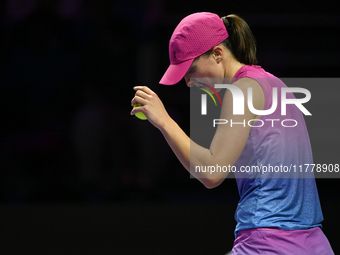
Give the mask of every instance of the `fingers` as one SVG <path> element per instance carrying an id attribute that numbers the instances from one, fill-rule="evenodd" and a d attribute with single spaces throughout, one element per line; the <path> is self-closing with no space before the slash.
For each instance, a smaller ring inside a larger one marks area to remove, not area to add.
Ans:
<path id="1" fill-rule="evenodd" d="M 131 110 L 130 114 L 133 115 L 138 112 L 143 112 L 144 107 L 145 109 L 144 105 L 146 105 L 148 100 L 150 100 L 151 95 L 155 94 L 154 93 L 152 90 L 145 86 L 137 86 L 133 89 L 136 90 L 135 96 L 131 101 L 131 106 L 133 106 L 137 103 L 141 105 L 135 107 Z"/>
<path id="2" fill-rule="evenodd" d="M 134 98 L 131 101 L 131 106 L 133 106 L 137 103 L 142 104 L 140 105 L 144 105 L 146 104 L 148 100 L 147 95 L 143 92 L 139 92 L 137 91 Z"/>
<path id="3" fill-rule="evenodd" d="M 145 86 L 137 86 L 133 89 L 136 90 L 135 96 L 132 100 L 131 102 L 131 106 L 132 106 L 136 103 L 141 103 L 139 104 L 145 105 L 148 100 L 155 94 L 152 90 Z"/>
<path id="4" fill-rule="evenodd" d="M 135 85 L 134 90 L 138 91 L 142 91 L 146 93 L 146 94 L 153 95 L 154 93 L 151 89 L 146 86 L 136 86 Z"/>
<path id="5" fill-rule="evenodd" d="M 143 112 L 143 106 L 137 106 L 135 107 L 131 110 L 130 115 L 133 115 L 139 112 Z"/>
<path id="6" fill-rule="evenodd" d="M 145 115 L 148 121 L 153 125 L 158 128 L 163 125 L 165 118 L 169 117 L 166 111 L 162 102 L 156 93 L 149 88 L 145 86 L 134 86 L 135 95 L 131 102 L 131 106 L 137 103 L 141 104 L 132 109 L 131 115 L 141 112 Z"/>

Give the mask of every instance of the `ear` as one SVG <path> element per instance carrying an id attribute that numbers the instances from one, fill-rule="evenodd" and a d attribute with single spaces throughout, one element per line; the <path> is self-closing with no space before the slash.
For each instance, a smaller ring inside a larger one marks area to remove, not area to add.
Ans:
<path id="1" fill-rule="evenodd" d="M 217 62 L 218 63 L 222 61 L 222 57 L 224 53 L 223 48 L 220 46 L 218 45 L 214 47 L 213 50 L 213 57 Z"/>

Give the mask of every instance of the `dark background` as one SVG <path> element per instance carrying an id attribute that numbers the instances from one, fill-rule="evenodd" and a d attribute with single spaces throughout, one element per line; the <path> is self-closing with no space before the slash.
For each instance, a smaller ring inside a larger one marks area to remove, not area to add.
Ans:
<path id="1" fill-rule="evenodd" d="M 240 15 L 248 22 L 257 40 L 259 65 L 279 77 L 339 77 L 340 64 L 339 53 L 340 12 L 333 1 L 295 1 L 290 4 L 286 1 L 221 1 L 135 0 L 99 1 L 79 0 L 9 0 L 0 2 L 0 107 L 0 254 L 223 254 L 232 248 L 235 223 L 233 216 L 238 200 L 237 186 L 234 179 L 228 179 L 216 189 L 208 190 L 196 180 L 192 179 L 173 154 L 160 133 L 147 121 L 141 121 L 130 115 L 130 102 L 134 94 L 133 85 L 147 85 L 159 95 L 171 115 L 189 135 L 189 90 L 183 82 L 175 86 L 162 86 L 157 84 L 168 65 L 168 42 L 173 30 L 180 20 L 190 13 L 201 11 L 214 12 L 221 16 L 233 13 Z M 306 120 L 310 134 L 315 163 L 335 163 L 339 154 L 338 123 L 335 117 L 340 104 L 328 102 L 327 94 L 335 96 L 340 90 L 337 86 L 332 86 L 319 103 L 314 112 L 326 105 L 333 107 L 324 129 L 319 124 L 317 129 Z M 340 251 L 338 240 L 339 218 L 339 179 L 317 179 L 324 216 L 323 228 L 336 254 Z M 319 93 L 312 91 L 312 101 Z M 327 161 L 330 154 L 335 162 Z"/>

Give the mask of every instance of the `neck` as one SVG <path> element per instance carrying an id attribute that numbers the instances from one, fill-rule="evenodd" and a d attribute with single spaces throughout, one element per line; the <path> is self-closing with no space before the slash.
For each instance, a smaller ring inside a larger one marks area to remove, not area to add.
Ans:
<path id="1" fill-rule="evenodd" d="M 245 65 L 243 64 L 238 61 L 228 52 L 229 53 L 228 55 L 230 56 L 226 57 L 225 64 L 225 73 L 224 77 L 227 79 L 233 79 L 238 70 L 243 66 Z"/>
<path id="2" fill-rule="evenodd" d="M 239 69 L 243 66 L 245 65 L 235 60 L 235 62 L 233 63 L 229 63 L 229 65 L 227 67 L 226 74 L 226 78 L 234 78 L 235 75 Z"/>

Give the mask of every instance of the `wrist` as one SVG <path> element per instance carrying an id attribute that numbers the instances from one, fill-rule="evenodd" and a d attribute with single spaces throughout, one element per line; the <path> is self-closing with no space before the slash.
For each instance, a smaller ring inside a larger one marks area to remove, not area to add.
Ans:
<path id="1" fill-rule="evenodd" d="M 163 133 L 164 133 L 168 132 L 169 128 L 171 130 L 170 126 L 174 124 L 174 120 L 168 115 L 166 117 L 162 118 L 162 119 L 159 123 L 158 127 L 157 128 Z"/>

